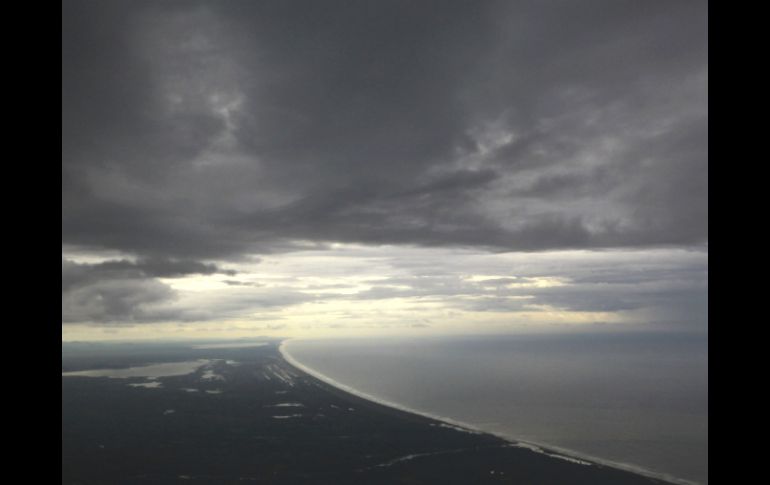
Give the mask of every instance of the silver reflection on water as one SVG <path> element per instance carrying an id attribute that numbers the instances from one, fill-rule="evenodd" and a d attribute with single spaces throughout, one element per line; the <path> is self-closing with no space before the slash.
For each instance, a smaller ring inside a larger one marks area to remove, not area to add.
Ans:
<path id="1" fill-rule="evenodd" d="M 708 432 L 707 337 L 658 334 L 642 335 L 578 335 L 466 337 L 444 337 L 413 339 L 384 338 L 375 340 L 353 339 L 287 341 L 286 351 L 300 363 L 358 391 L 428 414 L 446 417 L 503 436 L 551 446 L 614 463 L 707 484 Z"/>

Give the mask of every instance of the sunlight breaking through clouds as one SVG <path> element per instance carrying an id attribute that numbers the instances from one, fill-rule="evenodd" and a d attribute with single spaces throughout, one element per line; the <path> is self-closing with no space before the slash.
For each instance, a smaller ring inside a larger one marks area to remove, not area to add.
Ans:
<path id="1" fill-rule="evenodd" d="M 174 294 L 164 302 L 153 301 L 156 318 L 145 318 L 166 329 L 224 321 L 231 322 L 233 334 L 244 335 L 252 331 L 273 334 L 359 333 L 429 328 L 434 332 L 483 331 L 509 331 L 540 324 L 544 328 L 563 325 L 626 325 L 637 323 L 649 328 L 670 327 L 697 330 L 705 310 L 700 296 L 707 286 L 706 255 L 703 251 L 663 250 L 590 252 L 572 251 L 541 253 L 488 253 L 471 250 L 339 245 L 326 250 L 302 251 L 263 256 L 257 263 L 243 263 L 235 276 L 215 272 L 156 279 Z M 73 309 L 62 307 L 65 314 Z"/>

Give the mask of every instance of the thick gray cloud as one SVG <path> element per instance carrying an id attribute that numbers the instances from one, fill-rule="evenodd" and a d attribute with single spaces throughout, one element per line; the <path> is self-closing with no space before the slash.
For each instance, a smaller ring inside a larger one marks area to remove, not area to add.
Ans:
<path id="1" fill-rule="evenodd" d="M 265 318 L 258 309 L 276 310 L 303 303 L 403 299 L 438 302 L 470 312 L 526 311 L 537 306 L 577 312 L 647 312 L 642 319 L 697 327 L 707 320 L 705 262 L 677 252 L 660 264 L 639 263 L 631 252 L 656 248 L 708 248 L 707 3 L 703 1 L 640 2 L 632 0 L 551 1 L 332 1 L 72 0 L 62 5 L 62 230 L 63 254 L 100 255 L 101 259 L 62 260 L 63 322 L 133 323 Z M 242 271 L 256 256 L 317 248 L 332 254 L 335 242 L 412 247 L 472 248 L 476 253 L 578 249 L 592 250 L 561 267 L 559 257 L 537 258 L 537 267 L 485 268 L 481 257 L 462 259 L 463 264 L 429 256 L 389 262 L 368 289 L 320 281 L 261 281 Z M 225 292 L 196 293 L 196 301 L 164 279 L 198 275 L 232 275 Z M 616 267 L 599 252 L 612 248 L 627 250 L 636 268 Z M 533 286 L 542 276 L 564 278 L 564 286 Z M 470 274 L 497 275 L 482 282 L 466 278 Z"/>
<path id="2" fill-rule="evenodd" d="M 118 260 L 111 260 L 96 264 L 80 264 L 62 258 L 62 291 L 88 283 L 105 279 L 120 279 L 125 280 L 132 279 L 165 278 L 173 278 L 196 274 L 209 274 L 220 273 L 234 276 L 235 270 L 221 270 L 216 265 L 186 260 L 143 259 L 138 261 Z"/>
<path id="3" fill-rule="evenodd" d="M 99 322 L 133 322 L 158 319 L 159 315 L 151 309 L 157 305 L 165 303 L 175 298 L 175 292 L 167 285 L 154 278 L 149 277 L 134 264 L 124 261 L 106 263 L 95 265 L 79 264 L 62 258 L 62 322 L 94 321 Z"/>
<path id="4" fill-rule="evenodd" d="M 697 1 L 482 2 L 334 1 L 123 2 L 74 0 L 63 5 L 63 165 L 63 243 L 84 248 L 119 251 L 152 261 L 194 261 L 292 249 L 298 243 L 350 242 L 474 246 L 504 250 L 700 245 L 707 241 L 706 3 Z M 185 267 L 128 267 L 149 277 L 183 274 Z M 121 288 L 140 295 L 140 288 Z"/>
<path id="5" fill-rule="evenodd" d="M 171 321 L 179 322 L 212 320 L 244 315 L 256 308 L 285 307 L 310 300 L 314 297 L 286 289 L 266 290 L 232 294 L 214 301 L 190 302 L 181 301 L 178 292 L 158 278 L 174 278 L 198 274 L 210 275 L 215 273 L 234 274 L 232 270 L 221 270 L 215 265 L 189 261 L 145 260 L 134 262 L 123 260 L 113 260 L 95 264 L 78 263 L 62 258 L 62 322 L 121 323 L 129 324 Z M 243 286 L 260 286 L 248 283 Z"/>

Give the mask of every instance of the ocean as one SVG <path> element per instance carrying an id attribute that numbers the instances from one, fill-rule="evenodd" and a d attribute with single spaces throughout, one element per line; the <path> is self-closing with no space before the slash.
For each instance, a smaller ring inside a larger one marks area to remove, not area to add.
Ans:
<path id="1" fill-rule="evenodd" d="M 289 358 L 334 382 L 371 397 L 431 416 L 444 418 L 514 440 L 550 446 L 573 454 L 630 469 L 702 484 L 708 483 L 708 346 L 707 336 L 637 333 L 617 333 L 469 336 L 404 338 L 386 337 L 287 341 L 282 348 Z"/>

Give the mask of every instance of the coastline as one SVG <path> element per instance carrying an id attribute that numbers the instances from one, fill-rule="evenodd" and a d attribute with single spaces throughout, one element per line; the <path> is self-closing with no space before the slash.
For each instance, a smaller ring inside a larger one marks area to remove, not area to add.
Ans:
<path id="1" fill-rule="evenodd" d="M 371 403 L 391 409 L 400 413 L 429 419 L 462 432 L 492 436 L 506 442 L 509 446 L 529 449 L 534 452 L 558 459 L 570 461 L 590 466 L 611 468 L 644 477 L 662 481 L 675 485 L 703 485 L 702 483 L 676 477 L 663 473 L 650 471 L 635 465 L 607 460 L 568 449 L 548 444 L 521 440 L 498 432 L 481 429 L 475 426 L 450 418 L 410 408 L 401 404 L 371 395 L 339 382 L 334 379 L 303 364 L 291 355 L 286 348 L 286 343 L 294 339 L 282 339 L 278 346 L 278 352 L 287 363 L 298 370 L 320 381 L 338 391 Z"/>

